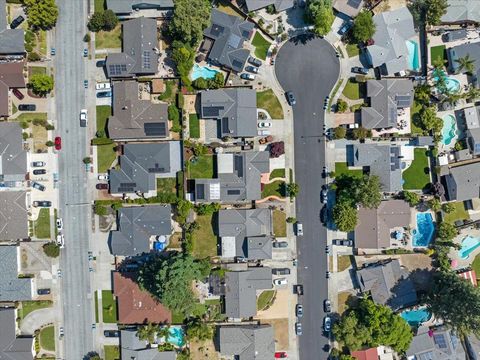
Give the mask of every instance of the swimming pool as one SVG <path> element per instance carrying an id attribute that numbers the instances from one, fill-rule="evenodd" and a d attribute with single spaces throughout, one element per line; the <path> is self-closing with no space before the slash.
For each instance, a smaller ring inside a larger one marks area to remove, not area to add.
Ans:
<path id="1" fill-rule="evenodd" d="M 412 229 L 413 241 L 413 247 L 424 247 L 429 245 L 432 240 L 434 230 L 434 226 L 433 219 L 431 213 L 417 213 L 416 218 L 417 225 L 416 229 Z"/>
<path id="2" fill-rule="evenodd" d="M 480 246 L 480 238 L 468 235 L 462 240 L 461 244 L 461 248 L 458 252 L 459 256 L 463 259 L 467 259 L 472 252 Z"/>
<path id="3" fill-rule="evenodd" d="M 167 342 L 179 348 L 183 347 L 185 344 L 185 336 L 184 332 L 182 328 L 177 326 L 171 326 L 169 329 L 169 333 Z"/>
<path id="4" fill-rule="evenodd" d="M 448 114 L 443 117 L 443 125 L 441 133 L 442 135 L 442 143 L 445 145 L 449 145 L 452 141 L 452 140 L 456 135 L 456 129 L 457 129 L 455 116 L 451 114 Z"/>
<path id="5" fill-rule="evenodd" d="M 417 327 L 421 325 L 423 323 L 431 319 L 431 313 L 425 308 L 419 308 L 421 309 L 406 310 L 401 312 L 401 316 L 409 325 L 413 327 Z"/>
<path id="6" fill-rule="evenodd" d="M 409 40 L 405 42 L 409 53 L 409 69 L 412 70 L 419 70 L 420 66 L 419 61 L 419 46 L 417 42 L 412 40 Z"/>
<path id="7" fill-rule="evenodd" d="M 441 77 L 445 79 L 445 86 L 447 91 L 451 93 L 456 93 L 460 91 L 460 82 L 454 78 L 452 77 L 447 76 L 445 72 L 443 70 L 437 71 L 435 69 L 433 78 L 435 82 L 438 82 L 440 78 Z M 441 91 L 440 88 L 439 91 Z"/>
<path id="8" fill-rule="evenodd" d="M 198 64 L 194 64 L 192 75 L 192 80 L 195 80 L 199 78 L 211 79 L 215 78 L 215 75 L 220 72 L 214 69 L 213 69 L 206 66 L 199 66 Z"/>

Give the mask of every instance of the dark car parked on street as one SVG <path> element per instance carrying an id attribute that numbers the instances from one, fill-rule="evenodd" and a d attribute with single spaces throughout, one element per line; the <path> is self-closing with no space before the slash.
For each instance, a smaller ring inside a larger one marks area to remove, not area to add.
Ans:
<path id="1" fill-rule="evenodd" d="M 44 169 L 35 169 L 34 171 L 33 169 L 33 174 L 36 175 L 42 175 L 46 174 L 46 170 Z"/>
<path id="2" fill-rule="evenodd" d="M 324 312 L 328 313 L 331 312 L 331 304 L 329 300 L 327 299 L 325 299 L 324 302 Z"/>
<path id="3" fill-rule="evenodd" d="M 292 106 L 296 104 L 296 100 L 294 96 L 293 92 L 289 91 L 288 90 L 285 94 L 288 102 L 290 106 Z"/>
<path id="4" fill-rule="evenodd" d="M 36 109 L 36 105 L 34 104 L 22 104 L 18 105 L 18 110 L 21 111 L 35 111 Z"/>
<path id="5" fill-rule="evenodd" d="M 104 332 L 104 336 L 107 337 L 119 337 L 120 335 L 120 331 L 116 330 L 105 330 Z"/>
<path id="6" fill-rule="evenodd" d="M 298 295 L 303 295 L 303 285 L 298 284 L 294 286 L 294 292 Z"/>
<path id="7" fill-rule="evenodd" d="M 104 190 L 108 189 L 108 184 L 104 183 L 98 183 L 100 184 L 96 184 L 96 189 L 100 190 Z"/>

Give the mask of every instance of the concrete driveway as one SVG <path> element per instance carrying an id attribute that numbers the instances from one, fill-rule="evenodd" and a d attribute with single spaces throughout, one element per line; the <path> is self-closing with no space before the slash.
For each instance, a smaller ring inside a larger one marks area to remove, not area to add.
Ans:
<path id="1" fill-rule="evenodd" d="M 23 335 L 33 335 L 36 330 L 46 325 L 51 324 L 55 322 L 55 310 L 52 306 L 48 308 L 40 309 L 32 312 L 27 315 L 22 321 L 20 325 L 20 330 Z"/>

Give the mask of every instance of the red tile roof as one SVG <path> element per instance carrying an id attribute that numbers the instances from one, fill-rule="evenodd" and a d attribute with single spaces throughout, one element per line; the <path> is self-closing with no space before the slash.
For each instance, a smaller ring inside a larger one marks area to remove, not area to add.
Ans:
<path id="1" fill-rule="evenodd" d="M 14 62 L 10 63 L 0 63 L 0 116 L 9 116 L 9 88 L 25 88 L 25 81 L 23 73 L 24 62 Z"/>
<path id="2" fill-rule="evenodd" d="M 352 357 L 356 358 L 358 360 L 378 360 L 378 355 L 377 348 L 372 348 L 368 349 L 359 351 L 355 351 L 351 353 Z"/>
<path id="3" fill-rule="evenodd" d="M 117 298 L 117 303 L 119 319 L 119 323 L 126 324 L 140 324 L 149 322 L 156 323 L 171 323 L 171 311 L 165 307 L 154 299 L 148 292 L 142 291 L 133 279 L 135 279 L 135 273 L 124 273 L 114 272 L 113 278 L 114 294 Z"/>
<path id="4" fill-rule="evenodd" d="M 473 284 L 471 285 L 477 286 L 477 279 L 476 274 L 474 270 L 470 270 L 462 273 L 457 274 L 461 277 L 471 282 Z"/>

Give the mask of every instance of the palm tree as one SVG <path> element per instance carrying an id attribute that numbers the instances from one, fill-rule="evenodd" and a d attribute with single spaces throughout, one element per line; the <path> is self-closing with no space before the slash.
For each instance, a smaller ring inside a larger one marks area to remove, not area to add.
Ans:
<path id="1" fill-rule="evenodd" d="M 167 325 L 159 327 L 157 336 L 160 338 L 164 338 L 164 342 L 167 343 L 168 341 L 169 335 L 170 335 L 169 331 L 170 327 L 169 325 Z"/>
<path id="2" fill-rule="evenodd" d="M 468 89 L 464 94 L 465 98 L 471 100 L 469 101 L 473 101 L 480 97 L 480 89 L 472 85 L 470 85 Z"/>
<path id="3" fill-rule="evenodd" d="M 158 325 L 153 324 L 149 322 L 148 324 L 138 328 L 137 333 L 138 338 L 141 340 L 148 341 L 151 345 L 155 340 L 155 338 L 157 334 L 160 330 Z"/>
<path id="4" fill-rule="evenodd" d="M 465 55 L 467 56 L 461 58 L 455 59 L 455 62 L 459 64 L 457 71 L 457 73 L 460 73 L 464 69 L 467 74 L 471 75 L 473 74 L 475 66 L 475 60 L 470 58 L 469 54 Z"/>

